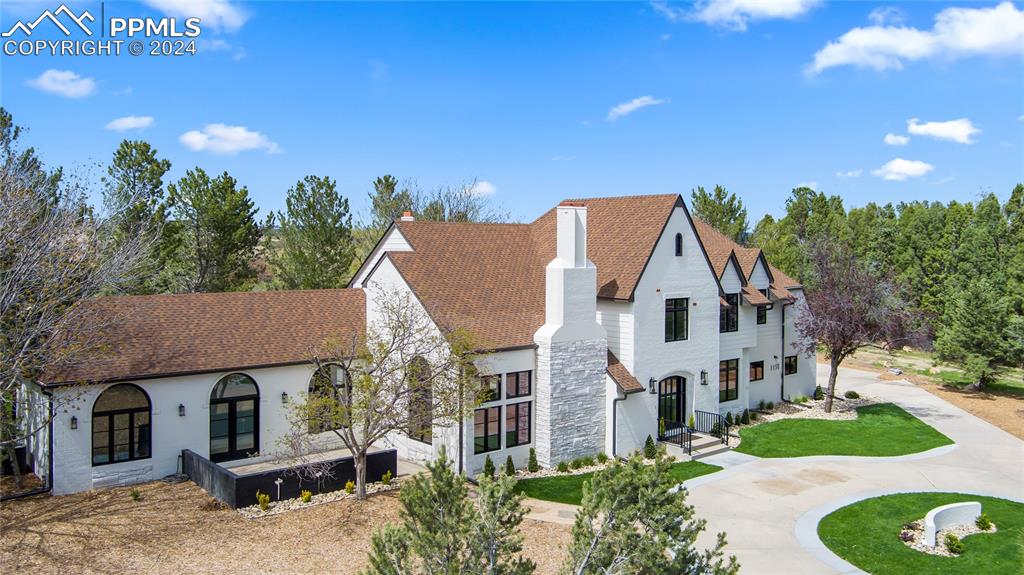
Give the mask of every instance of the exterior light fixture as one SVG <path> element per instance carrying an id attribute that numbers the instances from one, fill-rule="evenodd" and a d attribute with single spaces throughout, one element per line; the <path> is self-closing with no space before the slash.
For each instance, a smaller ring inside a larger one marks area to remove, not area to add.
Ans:
<path id="1" fill-rule="evenodd" d="M 289 399 L 287 392 L 282 392 L 281 397 L 281 399 L 282 403 L 288 403 Z"/>
<path id="2" fill-rule="evenodd" d="M 73 431 L 74 430 L 78 429 L 78 421 L 76 416 L 72 416 L 70 422 L 70 427 Z"/>
<path id="3" fill-rule="evenodd" d="M 186 411 L 185 407 L 183 404 L 179 404 L 178 409 L 178 414 L 179 416 L 184 417 L 186 413 Z"/>
<path id="4" fill-rule="evenodd" d="M 649 383 L 648 390 L 649 394 L 655 394 L 656 392 L 656 381 L 653 377 L 649 379 Z"/>
<path id="5" fill-rule="evenodd" d="M 705 386 L 708 385 L 708 371 L 706 370 L 702 370 L 700 374 L 700 378 L 701 384 Z"/>

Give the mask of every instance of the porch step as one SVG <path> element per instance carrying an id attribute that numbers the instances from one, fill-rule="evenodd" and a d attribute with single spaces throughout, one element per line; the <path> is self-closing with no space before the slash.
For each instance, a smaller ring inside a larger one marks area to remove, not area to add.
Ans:
<path id="1" fill-rule="evenodd" d="M 713 446 L 709 446 L 699 450 L 695 448 L 691 454 L 691 460 L 697 460 L 721 453 L 730 451 L 732 448 L 719 442 Z"/>

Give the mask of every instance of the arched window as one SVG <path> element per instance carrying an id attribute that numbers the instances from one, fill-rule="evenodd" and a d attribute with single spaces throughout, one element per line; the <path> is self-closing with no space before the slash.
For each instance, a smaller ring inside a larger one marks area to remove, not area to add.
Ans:
<path id="1" fill-rule="evenodd" d="M 677 233 L 675 237 L 675 256 L 683 256 L 683 237 L 681 233 Z"/>
<path id="2" fill-rule="evenodd" d="M 317 398 L 325 398 L 350 405 L 351 397 L 351 384 L 348 374 L 344 368 L 336 364 L 326 364 L 314 372 L 310 379 L 307 396 L 307 403 L 312 406 L 309 424 L 309 433 L 319 433 L 336 429 L 346 424 L 347 420 L 337 421 L 338 412 L 333 409 L 331 402 L 318 403 Z"/>
<path id="3" fill-rule="evenodd" d="M 428 362 L 421 357 L 417 357 L 410 362 L 407 373 L 409 389 L 408 419 L 409 423 L 408 434 L 413 439 L 426 443 L 432 443 L 432 427 L 433 423 L 431 377 L 431 371 Z"/>
<path id="4" fill-rule="evenodd" d="M 217 462 L 243 458 L 259 451 L 259 391 L 254 379 L 244 374 L 237 373 L 228 375 L 221 379 L 213 389 L 210 399 L 210 460 Z"/>
<path id="5" fill-rule="evenodd" d="M 148 397 L 142 389 L 132 384 L 118 384 L 108 388 L 101 393 L 94 404 L 92 419 L 92 462 L 93 466 L 147 458 L 151 457 L 151 405 Z"/>

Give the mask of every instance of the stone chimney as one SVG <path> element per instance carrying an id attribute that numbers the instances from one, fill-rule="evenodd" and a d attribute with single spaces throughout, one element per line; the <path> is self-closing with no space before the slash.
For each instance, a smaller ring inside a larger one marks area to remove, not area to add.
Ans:
<path id="1" fill-rule="evenodd" d="M 607 366 L 607 334 L 596 318 L 597 269 L 587 258 L 587 208 L 583 203 L 564 202 L 556 208 L 556 257 L 546 266 L 545 324 L 534 335 L 537 346 L 536 395 L 536 425 L 535 442 L 539 464 L 549 466 L 583 455 L 591 455 L 604 449 L 605 374 Z"/>

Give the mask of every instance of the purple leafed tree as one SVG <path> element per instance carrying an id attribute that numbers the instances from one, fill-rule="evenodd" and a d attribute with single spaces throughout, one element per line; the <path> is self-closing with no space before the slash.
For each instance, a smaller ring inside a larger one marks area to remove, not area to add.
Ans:
<path id="1" fill-rule="evenodd" d="M 820 240 L 810 246 L 811 277 L 807 283 L 806 299 L 807 313 L 800 314 L 794 322 L 804 353 L 813 353 L 819 344 L 831 364 L 826 396 L 826 411 L 831 412 L 839 366 L 847 357 L 863 347 L 872 346 L 889 349 L 926 342 L 927 330 L 922 317 L 912 309 L 900 284 L 857 259 L 845 245 L 835 240 Z"/>

